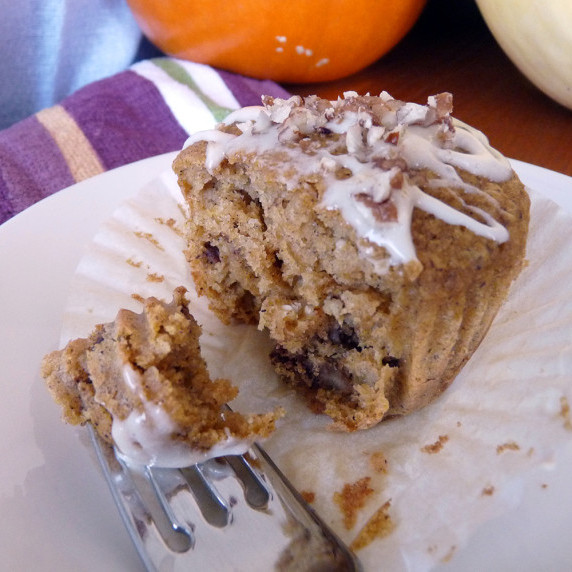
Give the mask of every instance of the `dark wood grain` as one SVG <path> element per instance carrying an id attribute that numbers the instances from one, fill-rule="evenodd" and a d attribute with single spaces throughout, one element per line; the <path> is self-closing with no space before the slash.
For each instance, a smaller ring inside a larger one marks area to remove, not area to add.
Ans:
<path id="1" fill-rule="evenodd" d="M 328 83 L 285 86 L 290 92 L 305 95 L 314 93 L 332 100 L 347 90 L 377 94 L 385 89 L 395 98 L 423 103 L 429 95 L 445 91 L 454 93 L 454 115 L 484 132 L 494 146 L 507 156 L 557 171 L 572 176 L 572 111 L 552 101 L 526 79 L 504 54 L 490 33 L 473 3 L 460 0 L 431 0 L 414 29 L 395 49 L 370 67 L 350 77 Z"/>

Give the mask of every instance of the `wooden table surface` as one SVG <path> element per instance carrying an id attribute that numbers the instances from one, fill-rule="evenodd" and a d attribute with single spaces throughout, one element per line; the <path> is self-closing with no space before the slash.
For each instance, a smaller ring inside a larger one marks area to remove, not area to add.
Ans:
<path id="1" fill-rule="evenodd" d="M 428 96 L 447 90 L 454 95 L 454 116 L 481 130 L 489 137 L 491 144 L 508 157 L 527 162 L 572 176 L 572 111 L 552 101 L 528 81 L 504 54 L 488 30 L 472 0 L 431 0 L 415 27 L 399 45 L 370 67 L 350 77 L 322 84 L 290 85 L 285 86 L 290 92 L 302 95 L 316 94 L 333 99 L 348 89 L 363 93 L 379 94 L 383 89 L 398 99 L 425 103 Z"/>

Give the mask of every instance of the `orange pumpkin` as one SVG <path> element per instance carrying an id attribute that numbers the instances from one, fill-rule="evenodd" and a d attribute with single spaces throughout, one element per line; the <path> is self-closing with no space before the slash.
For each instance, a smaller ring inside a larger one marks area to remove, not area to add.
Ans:
<path id="1" fill-rule="evenodd" d="M 144 34 L 165 53 L 180 58 L 208 64 L 253 77 L 271 79 L 283 82 L 312 82 L 332 80 L 349 75 L 365 67 L 387 52 L 401 40 L 417 20 L 426 0 L 238 0 L 229 2 L 224 0 L 127 0 Z"/>

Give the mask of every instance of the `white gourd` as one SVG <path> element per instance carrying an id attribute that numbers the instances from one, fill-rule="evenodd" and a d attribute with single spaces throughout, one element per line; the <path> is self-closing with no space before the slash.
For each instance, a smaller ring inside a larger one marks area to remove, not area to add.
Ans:
<path id="1" fill-rule="evenodd" d="M 476 0 L 480 10 L 491 32 L 507 55 L 526 77 L 546 94 L 561 104 L 572 109 L 572 0 Z"/>

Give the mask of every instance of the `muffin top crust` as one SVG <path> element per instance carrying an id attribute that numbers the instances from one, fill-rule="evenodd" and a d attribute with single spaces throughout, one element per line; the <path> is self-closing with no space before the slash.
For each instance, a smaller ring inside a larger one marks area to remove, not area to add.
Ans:
<path id="1" fill-rule="evenodd" d="M 319 208 L 339 211 L 363 241 L 361 254 L 368 259 L 371 253 L 367 243 L 382 246 L 389 255 L 382 265 L 376 265 L 381 272 L 391 266 L 418 262 L 411 230 L 413 208 L 420 209 L 451 225 L 463 226 L 475 234 L 501 244 L 509 239 L 509 232 L 497 215 L 503 210 L 496 199 L 470 180 L 470 175 L 497 183 L 508 181 L 513 174 L 509 161 L 491 147 L 483 134 L 452 117 L 452 95 L 444 93 L 429 97 L 426 105 L 400 101 L 383 92 L 379 97 L 348 92 L 334 102 L 314 96 L 283 99 L 263 97 L 263 105 L 243 108 L 230 114 L 216 129 L 197 133 L 187 140 L 185 148 L 199 141 L 207 141 L 205 166 L 211 174 L 225 159 L 231 163 L 248 158 L 273 171 L 277 179 L 291 189 L 299 183 L 301 177 L 315 184 L 319 195 Z M 434 195 L 442 188 L 456 189 L 455 201 L 445 201 Z M 466 198 L 472 195 L 468 205 Z"/>

